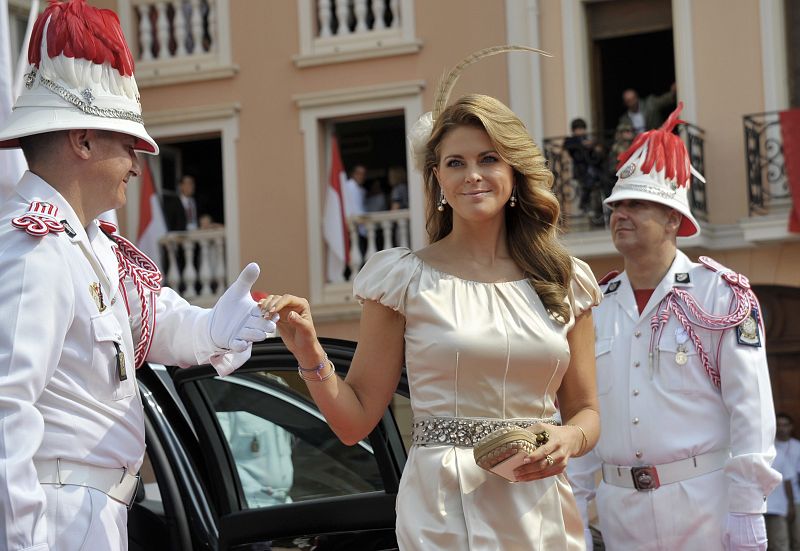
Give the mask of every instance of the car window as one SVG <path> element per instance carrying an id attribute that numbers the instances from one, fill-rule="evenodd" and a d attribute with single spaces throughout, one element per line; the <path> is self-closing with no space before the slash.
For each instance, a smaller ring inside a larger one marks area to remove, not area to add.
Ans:
<path id="1" fill-rule="evenodd" d="M 246 508 L 266 507 L 288 503 L 384 490 L 381 474 L 371 447 L 366 440 L 352 447 L 343 445 L 331 430 L 309 396 L 305 385 L 295 373 L 261 371 L 199 380 L 213 410 L 236 467 Z"/>

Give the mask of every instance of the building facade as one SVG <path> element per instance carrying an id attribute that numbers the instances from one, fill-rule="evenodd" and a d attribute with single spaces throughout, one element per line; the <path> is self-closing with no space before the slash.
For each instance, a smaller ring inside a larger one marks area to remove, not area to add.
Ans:
<path id="1" fill-rule="evenodd" d="M 707 255 L 748 276 L 763 300 L 776 405 L 800 419 L 800 239 L 786 230 L 791 197 L 783 156 L 780 111 L 800 107 L 800 11 L 791 0 L 486 0 L 96 0 L 92 3 L 117 10 L 133 52 L 146 126 L 162 147 L 162 155 L 150 164 L 161 192 L 170 193 L 182 173 L 193 173 L 208 215 L 218 224 L 202 233 L 179 236 L 173 247 L 193 250 L 210 263 L 183 263 L 190 273 L 172 271 L 171 281 L 190 281 L 192 299 L 206 302 L 251 259 L 263 266 L 257 289 L 270 293 L 288 292 L 309 297 L 320 335 L 357 339 L 360 307 L 352 296 L 351 281 L 364 257 L 389 244 L 425 245 L 422 181 L 406 149 L 405 133 L 431 105 L 435 86 L 442 73 L 472 51 L 497 44 L 517 43 L 546 49 L 552 59 L 518 53 L 488 59 L 465 70 L 453 93 L 480 92 L 500 98 L 518 114 L 550 159 L 565 214 L 564 241 L 573 254 L 587 260 L 598 277 L 622 264 L 601 219 L 588 223 L 562 142 L 574 118 L 583 118 L 598 141 L 608 145 L 623 109 L 621 92 L 632 87 L 642 98 L 674 88 L 686 106 L 682 118 L 692 124 L 683 132 L 696 166 L 706 175 L 706 185 L 695 181 L 693 207 L 703 227 L 701 236 L 678 243 L 690 256 Z M 388 196 L 390 168 L 404 168 L 408 186 L 408 208 L 371 212 L 351 223 L 351 263 L 343 274 L 327 274 L 327 249 L 322 221 L 330 168 L 332 135 L 337 137 L 345 167 L 364 164 L 369 188 Z M 124 232 L 136 236 L 139 216 L 136 186 L 131 186 L 127 210 L 119 213 Z"/>

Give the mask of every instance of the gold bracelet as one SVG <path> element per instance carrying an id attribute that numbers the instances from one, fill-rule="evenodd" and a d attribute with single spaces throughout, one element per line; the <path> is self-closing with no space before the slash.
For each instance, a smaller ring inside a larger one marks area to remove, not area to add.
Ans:
<path id="1" fill-rule="evenodd" d="M 584 450 L 588 445 L 588 440 L 584 431 L 579 425 L 575 424 L 569 424 L 565 426 L 569 426 L 577 428 L 581 433 L 582 437 L 582 442 L 581 447 L 580 447 L 578 452 L 579 454 L 583 452 Z"/>

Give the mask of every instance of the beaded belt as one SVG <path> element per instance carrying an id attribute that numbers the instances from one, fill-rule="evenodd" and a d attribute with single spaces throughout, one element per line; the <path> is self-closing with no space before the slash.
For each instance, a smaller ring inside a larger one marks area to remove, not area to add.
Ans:
<path id="1" fill-rule="evenodd" d="M 533 418 L 499 419 L 493 418 L 458 417 L 422 417 L 414 419 L 412 427 L 412 445 L 441 445 L 465 447 L 472 447 L 485 436 L 501 427 L 515 426 L 526 428 L 539 423 L 555 425 L 561 424 L 554 418 L 539 419 Z"/>

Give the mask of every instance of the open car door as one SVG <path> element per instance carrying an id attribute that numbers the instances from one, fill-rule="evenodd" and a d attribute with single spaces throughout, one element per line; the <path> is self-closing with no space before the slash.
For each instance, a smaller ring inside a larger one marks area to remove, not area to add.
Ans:
<path id="1" fill-rule="evenodd" d="M 234 373 L 222 378 L 209 366 L 167 370 L 174 387 L 166 391 L 151 371 L 142 378 L 143 398 L 147 415 L 148 453 L 153 456 L 155 478 L 166 479 L 181 496 L 163 497 L 165 525 L 172 528 L 172 540 L 188 542 L 186 546 L 225 550 L 388 550 L 397 548 L 394 531 L 396 493 L 407 454 L 390 409 L 366 440 L 347 447 L 335 436 L 316 407 L 297 371 L 296 361 L 278 338 L 255 344 L 251 359 Z M 340 375 L 347 373 L 356 343 L 330 339 L 319 339 Z M 174 420 L 161 423 L 170 426 L 158 427 L 160 415 Z M 175 525 L 185 524 L 184 534 L 175 534 Z M 169 502 L 183 511 L 169 513 Z"/>

